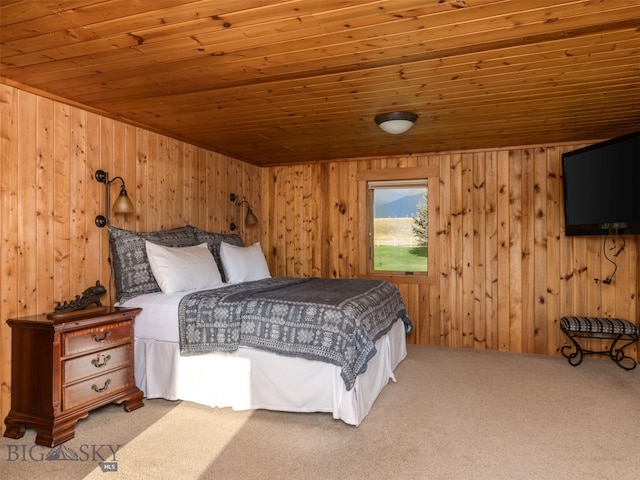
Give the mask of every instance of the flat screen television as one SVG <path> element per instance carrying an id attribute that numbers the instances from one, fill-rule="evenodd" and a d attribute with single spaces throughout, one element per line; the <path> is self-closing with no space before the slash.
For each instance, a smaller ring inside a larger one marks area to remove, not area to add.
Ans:
<path id="1" fill-rule="evenodd" d="M 603 235 L 608 233 L 623 234 L 640 234 L 640 132 L 636 132 L 562 154 L 565 225 L 565 235 Z"/>

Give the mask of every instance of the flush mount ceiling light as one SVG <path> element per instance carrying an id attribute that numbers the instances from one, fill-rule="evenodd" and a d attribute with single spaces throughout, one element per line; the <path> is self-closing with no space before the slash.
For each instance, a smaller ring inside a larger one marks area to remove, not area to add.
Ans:
<path id="1" fill-rule="evenodd" d="M 405 132 L 411 128 L 418 118 L 418 115 L 408 112 L 391 112 L 393 113 L 388 113 L 377 115 L 374 120 L 379 127 L 386 132 L 392 134 L 400 134 Z"/>

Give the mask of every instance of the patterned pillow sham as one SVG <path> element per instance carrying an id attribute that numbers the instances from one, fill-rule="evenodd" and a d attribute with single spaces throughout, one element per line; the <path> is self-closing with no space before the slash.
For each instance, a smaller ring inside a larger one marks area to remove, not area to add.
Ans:
<path id="1" fill-rule="evenodd" d="M 151 232 L 135 232 L 108 226 L 109 237 L 116 289 L 116 298 L 121 303 L 139 295 L 161 291 L 151 269 L 146 251 L 145 240 L 161 245 L 171 247 L 180 247 L 193 246 L 203 242 L 196 240 L 195 227 L 189 225 L 168 230 Z"/>
<path id="2" fill-rule="evenodd" d="M 226 282 L 224 271 L 220 256 L 220 246 L 222 242 L 240 247 L 244 246 L 242 238 L 236 234 L 229 234 L 215 233 L 204 231 L 193 226 L 195 232 L 196 244 L 207 242 L 208 247 L 214 257 L 220 273 L 221 273 L 223 282 Z"/>

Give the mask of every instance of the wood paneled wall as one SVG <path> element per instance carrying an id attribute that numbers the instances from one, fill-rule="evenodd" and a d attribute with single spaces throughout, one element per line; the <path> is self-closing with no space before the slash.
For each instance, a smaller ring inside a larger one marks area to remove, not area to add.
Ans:
<path id="1" fill-rule="evenodd" d="M 57 301 L 69 300 L 97 281 L 110 285 L 107 231 L 94 226 L 94 217 L 104 212 L 104 186 L 92 178 L 96 169 L 123 177 L 136 207 L 135 215 L 111 217 L 113 225 L 140 231 L 169 228 L 189 223 L 211 231 L 227 231 L 236 214 L 228 194 L 234 192 L 248 198 L 262 226 L 242 233 L 246 244 L 260 239 L 273 275 L 357 278 L 364 233 L 359 231 L 357 174 L 362 171 L 431 166 L 440 170 L 432 228 L 436 229 L 434 284 L 397 283 L 416 327 L 409 341 L 421 344 L 557 355 L 563 341 L 557 319 L 566 314 L 617 316 L 639 323 L 640 237 L 628 235 L 613 283 L 609 287 L 593 281 L 610 275 L 612 266 L 603 256 L 603 237 L 564 237 L 562 223 L 561 153 L 582 145 L 551 146 L 354 160 L 264 169 L 0 83 L 0 381 L 0 412 L 3 420 L 10 408 L 10 330 L 4 321 L 13 316 L 51 311 Z"/>
<path id="2" fill-rule="evenodd" d="M 263 175 L 263 217 L 262 242 L 274 275 L 341 277 L 357 277 L 359 256 L 364 254 L 364 233 L 358 230 L 358 171 L 432 166 L 439 168 L 439 182 L 435 197 L 435 217 L 428 222 L 436 231 L 434 284 L 408 284 L 400 277 L 397 283 L 416 327 L 410 341 L 420 344 L 557 355 L 565 341 L 559 329 L 559 318 L 564 315 L 618 316 L 639 323 L 638 289 L 640 245 L 638 236 L 625 236 L 626 247 L 617 259 L 618 269 L 610 286 L 593 281 L 609 276 L 614 268 L 603 256 L 603 237 L 566 237 L 563 231 L 561 153 L 584 145 L 566 145 L 507 149 L 476 152 L 414 155 L 410 157 L 349 160 L 312 165 L 266 168 Z"/>
<path id="3" fill-rule="evenodd" d="M 0 319 L 0 385 L 0 416 L 4 419 L 10 407 L 10 376 L 11 332 L 5 321 L 11 317 L 52 311 L 56 302 L 72 299 L 98 280 L 106 287 L 110 282 L 109 254 L 107 229 L 98 229 L 94 223 L 95 216 L 105 212 L 105 186 L 92 178 L 97 169 L 107 170 L 110 177 L 121 176 L 135 205 L 136 213 L 126 216 L 110 216 L 113 226 L 141 231 L 162 229 L 191 224 L 210 231 L 229 232 L 229 222 L 235 221 L 235 211 L 228 194 L 234 192 L 247 198 L 259 219 L 261 215 L 261 169 L 218 154 L 9 86 L 0 84 Z M 259 227 L 240 232 L 247 243 L 260 239 Z M 118 181 L 111 185 L 112 201 L 119 192 Z"/>

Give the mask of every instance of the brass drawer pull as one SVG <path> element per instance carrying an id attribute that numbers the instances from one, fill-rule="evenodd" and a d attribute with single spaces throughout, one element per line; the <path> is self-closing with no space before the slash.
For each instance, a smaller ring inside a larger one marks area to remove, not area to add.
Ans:
<path id="1" fill-rule="evenodd" d="M 106 366 L 110 359 L 111 359 L 111 355 L 96 354 L 98 355 L 95 359 L 91 360 L 91 363 L 94 367 L 99 368 Z"/>
<path id="2" fill-rule="evenodd" d="M 97 387 L 96 383 L 95 385 L 94 383 L 91 388 L 96 392 L 99 393 L 104 392 L 108 387 L 111 382 L 111 380 L 109 379 L 107 379 L 103 387 L 101 388 Z"/>
<path id="3" fill-rule="evenodd" d="M 95 334 L 97 333 L 92 333 L 92 338 L 97 342 L 103 342 L 108 339 L 111 333 L 112 332 L 108 330 L 108 332 L 107 330 L 102 338 L 100 338 Z"/>

